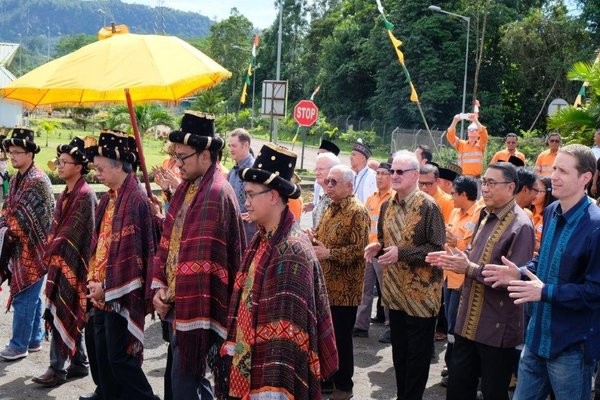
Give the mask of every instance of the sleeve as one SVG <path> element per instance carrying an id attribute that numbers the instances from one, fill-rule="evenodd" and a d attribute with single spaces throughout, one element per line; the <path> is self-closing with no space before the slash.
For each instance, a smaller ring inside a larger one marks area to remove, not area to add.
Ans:
<path id="1" fill-rule="evenodd" d="M 451 146 L 458 150 L 458 147 L 460 143 L 460 141 L 456 136 L 456 129 L 453 127 L 449 127 L 447 130 L 447 139 Z"/>
<path id="2" fill-rule="evenodd" d="M 547 302 L 572 310 L 588 310 L 600 308 L 600 246 L 597 245 L 600 241 L 600 228 L 596 228 L 588 237 L 586 241 L 587 254 L 586 255 L 587 261 L 585 269 L 585 274 L 581 282 L 573 282 L 553 284 L 545 284 L 542 289 L 541 300 Z"/>
<path id="3" fill-rule="evenodd" d="M 479 129 L 479 133 L 480 137 L 479 139 L 479 143 L 482 149 L 483 152 L 484 150 L 485 152 L 488 141 L 488 137 L 489 137 L 487 129 L 485 126 L 481 125 Z"/>
<path id="4" fill-rule="evenodd" d="M 403 260 L 412 267 L 420 267 L 428 265 L 425 261 L 425 256 L 430 252 L 443 250 L 443 246 L 446 241 L 445 228 L 444 220 L 440 210 L 436 204 L 428 202 L 426 208 L 422 210 L 425 214 L 415 229 L 424 230 L 425 240 L 417 245 L 411 246 L 398 246 L 398 258 Z M 415 238 L 418 233 L 414 232 Z"/>
<path id="5" fill-rule="evenodd" d="M 542 154 L 539 154 L 537 158 L 535 164 L 535 173 L 537 174 L 541 174 L 542 170 Z"/>

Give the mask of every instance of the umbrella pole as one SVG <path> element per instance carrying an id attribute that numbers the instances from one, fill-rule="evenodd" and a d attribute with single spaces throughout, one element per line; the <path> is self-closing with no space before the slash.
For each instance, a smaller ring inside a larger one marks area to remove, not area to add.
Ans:
<path id="1" fill-rule="evenodd" d="M 152 192 L 150 184 L 144 156 L 141 137 L 138 129 L 136 117 L 134 107 L 130 94 L 129 89 L 125 88 L 125 93 L 126 99 L 131 121 L 138 152 L 140 167 L 142 171 L 143 175 L 144 182 L 147 192 L 149 198 L 152 199 Z"/>

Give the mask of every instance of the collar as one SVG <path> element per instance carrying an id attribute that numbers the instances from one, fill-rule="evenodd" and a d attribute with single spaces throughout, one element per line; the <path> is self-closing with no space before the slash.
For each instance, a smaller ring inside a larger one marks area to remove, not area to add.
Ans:
<path id="1" fill-rule="evenodd" d="M 383 192 L 379 191 L 374 192 L 374 194 L 381 198 L 383 198 L 387 196 L 392 196 L 394 193 L 393 189 L 390 187 L 387 191 Z"/>
<path id="2" fill-rule="evenodd" d="M 419 189 L 415 188 L 403 199 L 398 199 L 397 194 L 392 198 L 392 202 L 393 202 L 403 207 L 413 199 Z"/>
<path id="3" fill-rule="evenodd" d="M 239 169 L 251 167 L 254 161 L 254 156 L 253 158 L 252 154 L 250 154 L 240 162 L 235 164 L 234 168 L 239 168 Z"/>
<path id="4" fill-rule="evenodd" d="M 587 195 L 583 195 L 581 199 L 572 207 L 565 213 L 563 215 L 560 201 L 554 211 L 554 216 L 559 217 L 563 217 L 568 224 L 572 221 L 574 216 L 581 207 L 587 207 L 589 200 Z"/>
<path id="5" fill-rule="evenodd" d="M 509 212 L 513 210 L 516 204 L 514 198 L 514 196 L 506 205 L 499 209 L 494 211 L 490 211 L 487 207 L 484 210 L 487 215 L 494 214 L 499 220 L 504 219 Z"/>
<path id="6" fill-rule="evenodd" d="M 461 214 L 472 215 L 473 215 L 478 208 L 479 208 L 479 204 L 475 201 L 470 208 L 465 211 L 464 212 L 461 208 L 460 212 Z"/>
<path id="7" fill-rule="evenodd" d="M 353 200 L 355 196 L 352 193 L 351 195 L 345 198 L 338 202 L 333 202 L 329 205 L 332 206 L 334 208 L 340 208 L 338 209 L 346 208 L 349 204 Z"/>

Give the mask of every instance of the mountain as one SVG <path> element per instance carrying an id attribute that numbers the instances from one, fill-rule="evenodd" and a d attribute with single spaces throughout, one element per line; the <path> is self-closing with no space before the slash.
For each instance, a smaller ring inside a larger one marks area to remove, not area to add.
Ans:
<path id="1" fill-rule="evenodd" d="M 210 27 L 213 23 L 209 18 L 198 13 L 176 10 L 166 7 L 150 7 L 142 5 L 124 3 L 119 0 L 94 0 L 90 1 L 74 0 L 0 0 L 0 41 L 22 43 L 36 37 L 55 38 L 65 35 L 85 34 L 90 35 L 96 35 L 103 24 L 109 25 L 113 21 L 119 24 L 127 24 L 131 33 L 153 33 L 173 35 L 183 38 L 202 37 L 208 35 Z"/>

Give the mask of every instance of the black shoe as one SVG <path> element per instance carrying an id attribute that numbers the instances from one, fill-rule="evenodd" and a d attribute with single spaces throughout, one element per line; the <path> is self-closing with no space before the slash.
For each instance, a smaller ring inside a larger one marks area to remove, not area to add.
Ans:
<path id="1" fill-rule="evenodd" d="M 71 364 L 67 369 L 67 374 L 66 378 L 71 379 L 80 378 L 88 376 L 89 372 L 89 368 L 87 366 L 83 365 Z"/>
<path id="2" fill-rule="evenodd" d="M 95 392 L 90 393 L 84 394 L 79 397 L 79 400 L 101 400 L 101 399 L 100 395 Z"/>
<path id="3" fill-rule="evenodd" d="M 355 337 L 368 338 L 368 330 L 358 329 L 359 328 L 354 328 L 353 331 L 353 336 Z"/>
<path id="4" fill-rule="evenodd" d="M 373 324 L 381 324 L 385 323 L 385 318 L 379 318 L 375 317 L 377 318 L 371 318 L 370 321 Z"/>
<path id="5" fill-rule="evenodd" d="M 441 375 L 442 377 L 446 377 L 448 374 L 448 370 L 447 366 L 444 366 L 442 370 L 441 371 Z"/>
<path id="6" fill-rule="evenodd" d="M 448 382 L 449 378 L 447 374 L 446 376 L 443 376 L 440 383 L 442 387 L 446 387 L 448 386 Z"/>
<path id="7" fill-rule="evenodd" d="M 56 374 L 52 368 L 48 368 L 46 372 L 42 376 L 32 378 L 32 381 L 45 387 L 49 388 L 53 387 L 58 386 L 66 382 L 66 378 L 60 376 Z"/>

